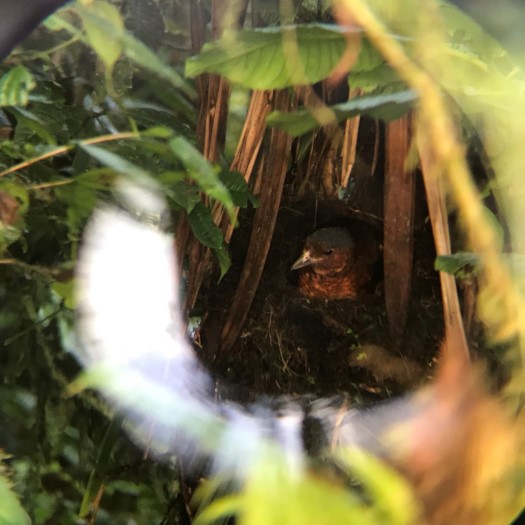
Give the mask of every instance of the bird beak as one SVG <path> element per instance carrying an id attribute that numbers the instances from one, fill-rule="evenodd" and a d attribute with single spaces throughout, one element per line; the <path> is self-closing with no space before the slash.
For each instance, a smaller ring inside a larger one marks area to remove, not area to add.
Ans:
<path id="1" fill-rule="evenodd" d="M 314 263 L 311 254 L 309 250 L 305 250 L 301 255 L 295 262 L 292 266 L 290 270 L 296 270 Z"/>

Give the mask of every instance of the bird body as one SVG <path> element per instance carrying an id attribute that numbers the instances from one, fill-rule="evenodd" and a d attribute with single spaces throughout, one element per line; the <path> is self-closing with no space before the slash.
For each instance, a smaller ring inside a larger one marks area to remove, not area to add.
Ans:
<path id="1" fill-rule="evenodd" d="M 324 228 L 316 231 L 307 238 L 302 254 L 293 264 L 292 270 L 299 270 L 299 291 L 306 296 L 331 300 L 342 299 L 356 299 L 372 281 L 379 254 L 377 242 L 370 229 L 362 225 L 356 225 L 352 228 L 334 227 Z"/>

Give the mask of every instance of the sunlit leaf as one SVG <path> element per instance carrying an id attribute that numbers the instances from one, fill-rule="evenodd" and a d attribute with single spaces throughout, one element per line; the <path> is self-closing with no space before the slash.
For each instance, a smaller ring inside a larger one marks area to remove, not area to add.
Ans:
<path id="1" fill-rule="evenodd" d="M 203 509 L 195 518 L 194 525 L 201 525 L 213 523 L 217 520 L 229 518 L 239 513 L 242 501 L 242 496 L 236 495 L 232 495 L 228 496 L 225 496 L 214 501 Z"/>
<path id="2" fill-rule="evenodd" d="M 73 310 L 76 306 L 74 293 L 74 280 L 70 279 L 69 281 L 63 282 L 55 281 L 51 286 L 54 292 L 64 301 L 64 305 L 69 309 Z"/>
<path id="3" fill-rule="evenodd" d="M 0 471 L 0 501 L 2 502 L 0 506 L 0 525 L 29 525 L 31 522 L 30 518 L 24 510 L 15 494 L 5 476 Z"/>
<path id="4" fill-rule="evenodd" d="M 122 41 L 118 38 L 123 31 L 124 26 L 123 21 L 118 9 L 113 5 L 103 0 L 94 0 L 88 3 L 79 11 L 89 43 L 104 62 L 107 67 L 112 67 L 120 56 L 123 50 Z M 99 19 L 104 20 L 104 26 L 100 26 Z"/>
<path id="5" fill-rule="evenodd" d="M 376 515 L 376 523 L 387 523 L 391 525 L 414 525 L 421 522 L 421 510 L 416 498 L 408 482 L 396 471 L 370 454 L 358 449 L 352 449 L 343 452 L 347 468 L 351 469 L 352 473 L 361 481 L 368 497 L 372 500 L 371 514 Z"/>
<path id="6" fill-rule="evenodd" d="M 147 137 L 162 138 L 169 138 L 173 135 L 173 131 L 167 127 L 161 126 L 156 126 L 141 132 L 141 136 Z"/>
<path id="7" fill-rule="evenodd" d="M 29 93 L 36 87 L 36 83 L 32 74 L 22 65 L 18 65 L 11 69 L 0 78 L 0 107 L 9 106 L 27 106 L 29 99 Z"/>
<path id="8" fill-rule="evenodd" d="M 338 27 L 319 24 L 314 24 L 307 26 L 271 27 L 267 28 L 246 30 L 233 34 L 227 34 L 222 39 L 205 45 L 198 56 L 190 58 L 186 63 L 186 73 L 190 78 L 206 72 L 224 75 L 230 81 L 254 89 L 271 89 L 282 88 L 293 85 L 312 84 L 327 77 L 337 64 L 344 51 L 346 43 L 343 33 Z"/>
<path id="9" fill-rule="evenodd" d="M 294 473 L 282 458 L 278 458 L 277 455 L 268 457 L 266 462 L 261 462 L 254 468 L 241 493 L 239 504 L 239 521 L 244 525 L 264 525 L 270 523 L 291 525 L 320 524 L 326 525 L 333 524 L 354 523 L 362 525 L 379 525 L 357 494 L 342 484 L 321 476 L 311 476 L 305 473 Z"/>

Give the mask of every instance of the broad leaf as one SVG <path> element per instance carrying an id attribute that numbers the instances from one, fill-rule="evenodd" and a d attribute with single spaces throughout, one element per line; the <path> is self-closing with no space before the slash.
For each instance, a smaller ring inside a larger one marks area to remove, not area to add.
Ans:
<path id="1" fill-rule="evenodd" d="M 320 24 L 313 24 L 306 26 L 273 27 L 247 30 L 227 34 L 219 40 L 205 45 L 200 55 L 190 58 L 186 63 L 186 75 L 192 77 L 206 72 L 224 75 L 230 81 L 252 89 L 276 89 L 296 85 L 312 84 L 326 78 L 338 63 L 345 49 L 346 41 L 342 30 L 337 27 Z"/>
<path id="2" fill-rule="evenodd" d="M 124 24 L 118 9 L 114 6 L 102 0 L 96 0 L 87 4 L 79 11 L 89 43 L 103 61 L 107 67 L 112 67 L 121 55 L 123 48 L 122 43 L 118 37 L 123 31 Z M 98 18 L 104 19 L 104 26 L 100 25 Z"/>
<path id="3" fill-rule="evenodd" d="M 299 136 L 320 126 L 336 122 L 340 122 L 357 115 L 366 115 L 388 121 L 397 119 L 410 109 L 417 97 L 414 91 L 406 90 L 397 93 L 356 97 L 347 102 L 329 107 L 305 109 L 292 113 L 274 111 L 266 118 L 269 125 L 280 127 L 293 136 Z"/>

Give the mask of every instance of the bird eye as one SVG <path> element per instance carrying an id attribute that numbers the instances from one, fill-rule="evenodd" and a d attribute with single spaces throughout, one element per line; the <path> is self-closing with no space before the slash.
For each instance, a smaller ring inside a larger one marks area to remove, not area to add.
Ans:
<path id="1" fill-rule="evenodd" d="M 327 256 L 332 254 L 333 253 L 333 249 L 328 249 L 324 251 L 324 255 Z"/>

